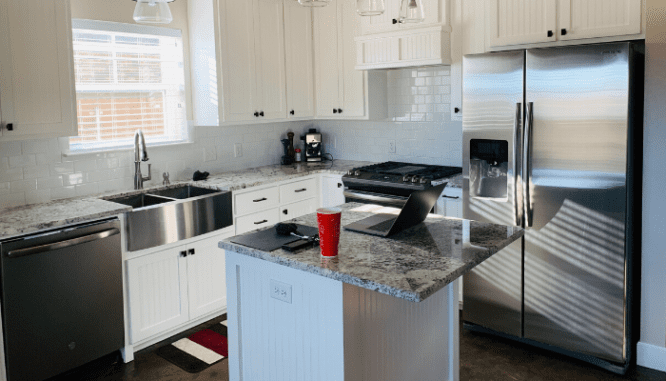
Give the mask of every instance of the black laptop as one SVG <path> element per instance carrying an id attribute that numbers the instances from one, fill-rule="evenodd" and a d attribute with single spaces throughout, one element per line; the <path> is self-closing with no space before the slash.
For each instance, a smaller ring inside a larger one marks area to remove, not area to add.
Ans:
<path id="1" fill-rule="evenodd" d="M 423 222 L 436 203 L 447 183 L 444 183 L 425 190 L 412 192 L 407 201 L 398 215 L 380 213 L 350 224 L 345 226 L 344 229 L 378 236 L 387 237 L 420 223 Z"/>

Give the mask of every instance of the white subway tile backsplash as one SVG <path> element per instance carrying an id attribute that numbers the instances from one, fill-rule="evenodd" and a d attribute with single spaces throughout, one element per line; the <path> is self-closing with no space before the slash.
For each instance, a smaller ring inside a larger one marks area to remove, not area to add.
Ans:
<path id="1" fill-rule="evenodd" d="M 21 168 L 7 168 L 9 169 L 4 169 L 0 170 L 0 182 L 4 182 L 20 180 L 23 179 L 23 169 Z"/>
<path id="2" fill-rule="evenodd" d="M 65 187 L 53 188 L 51 190 L 51 198 L 54 200 L 69 198 L 76 197 L 76 191 L 74 186 L 63 186 Z"/>
<path id="3" fill-rule="evenodd" d="M 97 160 L 84 160 L 82 161 L 78 161 L 74 162 L 74 172 L 88 172 L 97 170 Z"/>
<path id="4" fill-rule="evenodd" d="M 22 146 L 21 142 L 1 142 L 0 145 L 0 156 L 4 157 L 17 156 L 21 155 L 22 153 Z"/>
<path id="5" fill-rule="evenodd" d="M 49 144 L 47 140 L 28 140 L 23 142 L 23 146 L 22 153 L 25 154 L 32 154 L 43 153 L 48 150 Z"/>
<path id="6" fill-rule="evenodd" d="M 43 189 L 45 190 L 41 190 L 25 191 L 26 204 L 31 204 L 47 202 L 51 200 L 51 189 Z"/>
<path id="7" fill-rule="evenodd" d="M 8 182 L 3 182 L 1 183 L 0 184 L 0 194 L 5 194 L 10 193 L 10 183 Z"/>
<path id="8" fill-rule="evenodd" d="M 99 189 L 98 183 L 91 183 L 87 184 L 76 185 L 75 190 L 76 196 L 90 196 L 99 193 L 98 189 Z"/>
<path id="9" fill-rule="evenodd" d="M 30 155 L 10 156 L 9 159 L 9 168 L 19 168 L 31 166 L 35 166 L 36 162 L 35 155 L 29 154 Z"/>
<path id="10" fill-rule="evenodd" d="M 0 194 L 0 209 L 9 208 L 20 206 L 26 204 L 26 200 L 25 193 L 11 193 L 7 194 Z"/>
<path id="11" fill-rule="evenodd" d="M 26 180 L 19 180 L 10 182 L 10 193 L 19 193 L 37 189 L 36 184 L 36 179 L 30 179 Z"/>
<path id="12" fill-rule="evenodd" d="M 65 162 L 61 163 L 53 163 L 49 164 L 50 172 L 52 176 L 61 174 L 72 173 L 74 172 L 74 166 L 73 162 Z"/>
<path id="13" fill-rule="evenodd" d="M 23 169 L 24 179 L 33 179 L 49 177 L 50 173 L 49 167 L 46 165 L 42 165 L 38 166 L 32 167 L 27 167 Z"/>
<path id="14" fill-rule="evenodd" d="M 39 190 L 55 188 L 62 187 L 63 185 L 63 181 L 62 177 L 59 176 L 55 177 L 41 178 L 37 179 L 37 189 Z"/>

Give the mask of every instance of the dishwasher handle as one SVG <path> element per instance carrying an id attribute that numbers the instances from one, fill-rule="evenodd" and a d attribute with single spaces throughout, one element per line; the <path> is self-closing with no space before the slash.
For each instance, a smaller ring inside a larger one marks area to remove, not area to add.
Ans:
<path id="1" fill-rule="evenodd" d="M 6 257 L 13 258 L 36 254 L 57 250 L 85 243 L 110 237 L 119 234 L 120 230 L 116 228 L 107 230 L 83 236 L 66 240 L 48 244 L 14 250 L 7 252 Z"/>

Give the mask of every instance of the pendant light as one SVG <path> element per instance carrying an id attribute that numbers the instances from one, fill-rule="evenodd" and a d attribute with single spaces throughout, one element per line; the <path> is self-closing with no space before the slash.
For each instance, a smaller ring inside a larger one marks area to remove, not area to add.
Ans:
<path id="1" fill-rule="evenodd" d="M 321 7 L 326 6 L 332 1 L 330 0 L 298 0 L 298 3 L 303 6 L 310 7 Z"/>
<path id="2" fill-rule="evenodd" d="M 383 14 L 385 10 L 385 4 L 384 0 L 357 0 L 357 13 L 362 16 L 375 16 Z"/>
<path id="3" fill-rule="evenodd" d="M 168 24 L 174 19 L 167 3 L 175 1 L 176 0 L 132 0 L 137 3 L 134 11 L 133 18 L 137 23 L 158 24 Z"/>
<path id="4" fill-rule="evenodd" d="M 419 23 L 424 21 L 424 13 L 423 9 L 422 0 L 402 0 L 401 2 L 399 22 L 404 23 Z"/>

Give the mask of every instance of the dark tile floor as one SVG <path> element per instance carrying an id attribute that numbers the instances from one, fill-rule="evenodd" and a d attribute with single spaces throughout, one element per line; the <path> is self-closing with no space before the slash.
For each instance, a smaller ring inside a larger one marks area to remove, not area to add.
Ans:
<path id="1" fill-rule="evenodd" d="M 624 380 L 643 381 L 666 381 L 666 373 L 656 371 L 640 367 L 634 367 L 624 376 L 619 376 L 579 361 L 507 340 L 463 330 L 461 334 L 460 379 L 464 381 L 482 380 L 537 381 L 603 380 L 608 381 Z M 155 354 L 155 349 L 223 320 L 219 317 L 172 338 L 136 353 L 134 361 L 124 365 L 119 354 L 111 355 L 56 378 L 50 381 L 80 380 L 93 381 L 146 381 L 159 380 L 164 381 L 209 380 L 228 381 L 228 360 L 224 360 L 197 374 L 190 374 L 173 365 Z"/>

